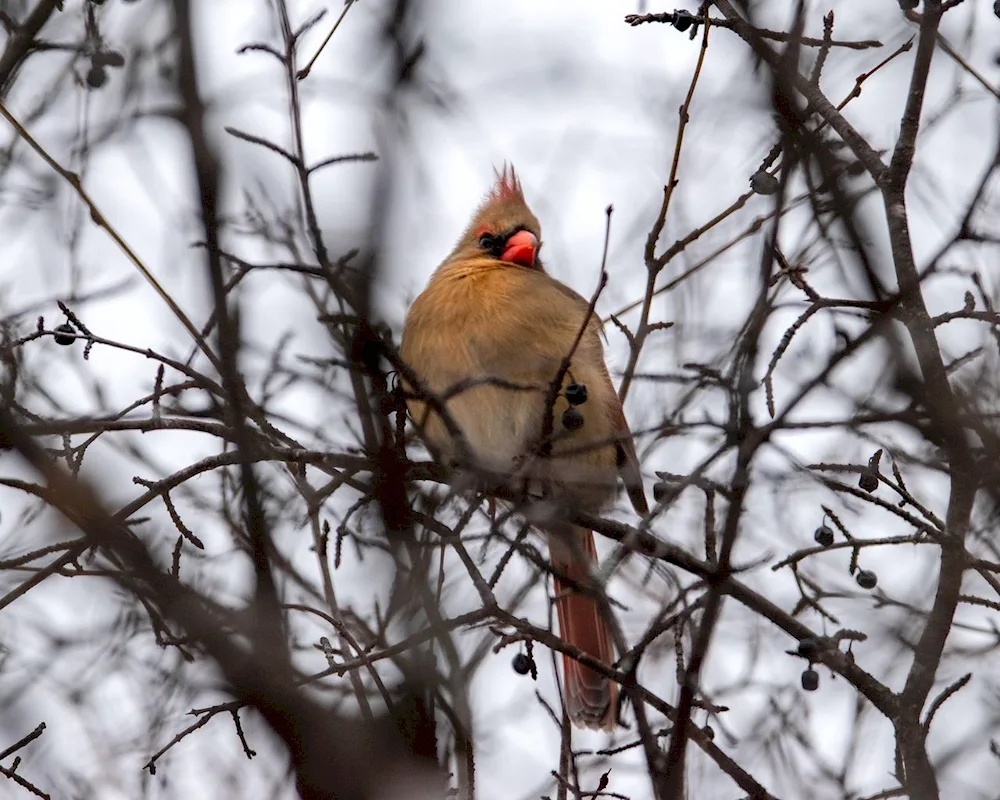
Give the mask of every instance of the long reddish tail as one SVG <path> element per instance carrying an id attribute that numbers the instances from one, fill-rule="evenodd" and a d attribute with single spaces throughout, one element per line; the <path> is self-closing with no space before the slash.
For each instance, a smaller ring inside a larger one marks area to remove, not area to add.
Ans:
<path id="1" fill-rule="evenodd" d="M 568 643 L 609 665 L 615 660 L 613 642 L 602 615 L 593 599 L 573 588 L 573 583 L 583 584 L 588 576 L 590 565 L 597 562 L 596 549 L 591 531 L 574 527 L 566 533 L 549 533 L 548 538 L 551 559 L 554 567 L 567 575 L 569 581 L 555 577 L 556 607 L 561 636 Z M 569 656 L 563 655 L 565 699 L 570 720 L 578 726 L 612 731 L 616 725 L 618 693 L 614 683 Z M 566 539 L 567 535 L 572 537 L 572 543 Z"/>

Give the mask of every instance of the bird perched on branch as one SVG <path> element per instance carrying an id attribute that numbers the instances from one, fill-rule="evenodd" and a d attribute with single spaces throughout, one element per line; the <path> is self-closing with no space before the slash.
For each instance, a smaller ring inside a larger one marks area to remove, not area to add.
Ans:
<path id="1" fill-rule="evenodd" d="M 455 247 L 414 302 L 405 321 L 400 354 L 420 383 L 409 387 L 408 409 L 428 447 L 442 458 L 503 475 L 511 486 L 528 487 L 570 507 L 594 513 L 614 502 L 620 476 L 637 513 L 648 511 L 633 440 L 604 360 L 600 323 L 587 300 L 546 273 L 540 259 L 541 233 L 539 222 L 527 205 L 515 171 L 505 166 Z M 543 523 L 553 567 L 560 634 L 567 643 L 608 665 L 615 660 L 613 643 L 589 573 L 597 560 L 592 532 L 552 517 Z M 570 719 L 579 726 L 612 730 L 617 720 L 617 687 L 607 679 L 564 653 L 565 698 Z"/>

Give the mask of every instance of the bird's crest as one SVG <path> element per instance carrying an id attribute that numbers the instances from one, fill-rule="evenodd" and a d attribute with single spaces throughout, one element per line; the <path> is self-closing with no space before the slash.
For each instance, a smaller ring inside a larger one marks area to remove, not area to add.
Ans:
<path id="1" fill-rule="evenodd" d="M 505 162 L 501 170 L 494 169 L 496 181 L 487 198 L 488 202 L 503 202 L 518 201 L 524 204 L 524 198 L 521 185 L 513 166 Z"/>

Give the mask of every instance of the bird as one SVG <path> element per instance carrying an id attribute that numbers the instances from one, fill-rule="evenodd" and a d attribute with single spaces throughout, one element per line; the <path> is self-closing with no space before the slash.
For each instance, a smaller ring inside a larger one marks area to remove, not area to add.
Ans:
<path id="1" fill-rule="evenodd" d="M 440 459 L 504 476 L 511 486 L 534 486 L 555 502 L 592 514 L 614 504 L 621 478 L 635 511 L 644 516 L 648 511 L 635 444 L 604 359 L 601 323 L 586 298 L 548 274 L 540 257 L 541 225 L 527 203 L 515 167 L 505 163 L 458 241 L 407 310 L 398 356 L 411 372 L 413 385 L 406 384 L 408 412 L 427 448 Z M 610 666 L 614 661 L 615 647 L 605 618 L 588 585 L 597 556 L 593 532 L 550 516 L 537 525 L 547 537 L 560 635 L 566 643 Z M 564 700 L 570 720 L 578 727 L 612 731 L 618 722 L 618 690 L 614 682 L 563 653 Z"/>

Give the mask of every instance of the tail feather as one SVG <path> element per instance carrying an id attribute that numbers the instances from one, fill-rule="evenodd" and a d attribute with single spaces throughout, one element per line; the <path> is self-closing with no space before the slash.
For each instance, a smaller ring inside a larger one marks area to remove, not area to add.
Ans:
<path id="1" fill-rule="evenodd" d="M 561 636 L 568 643 L 607 664 L 614 662 L 613 641 L 604 619 L 595 601 L 574 587 L 587 580 L 590 565 L 597 561 L 592 532 L 573 527 L 574 546 L 553 532 L 549 536 L 550 555 L 554 566 L 566 575 L 567 580 L 555 577 L 556 607 Z M 565 699 L 570 720 L 578 726 L 613 731 L 617 718 L 618 694 L 616 685 L 604 676 L 585 666 L 575 659 L 563 654 Z"/>

